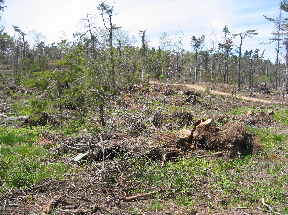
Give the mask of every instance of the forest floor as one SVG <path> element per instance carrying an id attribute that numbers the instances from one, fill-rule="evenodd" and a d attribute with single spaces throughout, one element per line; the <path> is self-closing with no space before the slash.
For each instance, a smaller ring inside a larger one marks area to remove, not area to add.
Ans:
<path id="1" fill-rule="evenodd" d="M 69 123 L 65 124 L 59 130 L 45 126 L 37 130 L 41 142 L 35 141 L 34 148 L 41 147 L 48 151 L 51 155 L 40 158 L 38 162 L 48 165 L 60 162 L 67 164 L 70 168 L 61 179 L 48 178 L 38 183 L 20 188 L 2 188 L 0 195 L 0 214 L 133 214 L 279 214 L 285 214 L 288 205 L 287 166 L 288 138 L 287 99 L 279 93 L 265 87 L 236 90 L 232 85 L 205 83 L 189 84 L 175 84 L 151 82 L 149 85 L 133 85 L 126 89 L 110 105 L 111 109 L 107 117 L 107 128 L 100 133 L 95 132 L 99 119 L 97 114 L 89 115 L 89 123 L 76 135 L 68 135 L 62 132 Z M 254 147 L 249 155 L 232 154 L 229 148 L 218 150 L 210 145 L 206 145 L 207 139 L 211 138 L 218 143 L 244 143 L 234 139 L 243 137 L 254 137 L 249 143 Z M 5 98 L 1 103 L 1 115 L 18 111 L 12 109 L 16 98 Z M 247 129 L 240 126 L 222 136 L 216 132 L 224 133 L 224 125 L 230 121 L 242 123 Z M 180 141 L 179 133 L 183 129 L 194 131 L 193 142 Z M 213 132 L 207 127 L 197 133 L 196 127 L 207 119 L 213 119 Z M 1 121 L 4 128 L 19 127 L 21 122 Z M 66 110 L 64 116 L 72 121 L 73 110 Z M 5 186 L 5 178 L 0 176 L 0 184 Z M 233 135 L 238 132 L 243 132 L 241 137 Z M 26 162 L 25 157 L 18 157 Z"/>

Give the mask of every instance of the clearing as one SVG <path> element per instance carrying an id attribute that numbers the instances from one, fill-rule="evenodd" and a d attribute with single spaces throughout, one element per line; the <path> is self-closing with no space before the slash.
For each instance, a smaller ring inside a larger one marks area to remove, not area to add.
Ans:
<path id="1" fill-rule="evenodd" d="M 281 95 L 276 93 L 266 94 L 253 88 L 253 97 L 248 96 L 251 90 L 241 91 L 231 96 L 232 87 L 227 85 L 206 84 L 163 84 L 152 82 L 148 85 L 133 85 L 121 90 L 120 94 L 107 104 L 107 125 L 105 129 L 99 125 L 99 117 L 96 111 L 85 115 L 86 122 L 73 127 L 78 132 L 70 133 L 78 111 L 66 109 L 63 113 L 66 119 L 61 126 L 56 125 L 36 126 L 23 126 L 23 122 L 9 120 L 3 116 L 12 113 L 20 114 L 16 103 L 29 104 L 29 98 L 18 92 L 1 102 L 1 153 L 6 155 L 0 157 L 1 172 L 0 214 L 152 214 L 287 214 L 288 190 L 287 182 L 288 144 L 287 133 L 288 129 L 287 106 L 283 105 Z M 188 137 L 183 131 L 188 129 Z"/>

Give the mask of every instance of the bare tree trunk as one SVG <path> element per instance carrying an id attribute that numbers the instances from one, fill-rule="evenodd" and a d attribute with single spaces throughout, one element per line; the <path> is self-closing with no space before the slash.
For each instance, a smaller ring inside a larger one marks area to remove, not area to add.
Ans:
<path id="1" fill-rule="evenodd" d="M 195 81 L 198 81 L 198 51 L 196 48 L 195 59 Z"/>
<path id="2" fill-rule="evenodd" d="M 276 56 L 275 72 L 275 87 L 277 90 L 278 86 L 278 81 L 279 65 L 279 58 L 280 44 L 280 40 L 277 40 Z"/>
<path id="3" fill-rule="evenodd" d="M 240 43 L 239 50 L 238 65 L 238 87 L 240 90 L 241 86 L 241 64 L 242 52 L 241 54 L 242 50 L 242 43 L 243 37 L 244 36 L 240 35 Z"/>
<path id="4" fill-rule="evenodd" d="M 251 88 L 253 84 L 252 81 L 252 68 L 253 70 L 252 65 L 252 61 L 253 61 L 250 57 L 249 62 L 250 66 L 249 79 L 249 87 Z"/>
<path id="5" fill-rule="evenodd" d="M 110 60 L 111 72 L 110 76 L 111 74 L 111 80 L 113 88 L 115 85 L 115 64 L 114 60 L 113 43 L 113 31 L 114 27 L 113 29 L 112 18 L 112 14 L 110 14 L 109 17 L 109 22 L 110 26 L 109 33 L 109 44 Z"/>
<path id="6" fill-rule="evenodd" d="M 142 31 L 140 31 L 142 34 L 141 39 L 142 37 L 142 70 L 141 79 L 144 80 L 146 72 L 146 49 L 145 40 L 145 36 L 146 30 Z"/>
<path id="7" fill-rule="evenodd" d="M 229 67 L 228 62 L 229 64 L 228 60 L 229 62 L 229 55 L 228 50 L 225 55 L 225 70 L 224 79 L 224 83 L 228 84 L 228 71 Z"/>

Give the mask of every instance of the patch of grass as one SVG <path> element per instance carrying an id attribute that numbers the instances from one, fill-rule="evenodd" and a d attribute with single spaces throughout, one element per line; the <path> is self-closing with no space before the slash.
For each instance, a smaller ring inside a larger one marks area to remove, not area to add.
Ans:
<path id="1" fill-rule="evenodd" d="M 280 109 L 279 109 L 275 111 L 274 112 L 273 119 L 274 117 L 275 121 L 284 125 L 288 125 L 288 109 L 284 109 L 282 108 Z"/>
<path id="2" fill-rule="evenodd" d="M 232 110 L 230 110 L 228 114 L 235 115 L 237 115 L 246 114 L 248 110 L 252 109 L 251 108 L 243 107 L 237 107 L 233 108 Z"/>
<path id="3" fill-rule="evenodd" d="M 41 161 L 49 156 L 49 152 L 45 149 L 41 147 L 33 147 L 23 144 L 25 145 L 7 146 L 2 146 L 0 149 L 0 170 L 1 180 L 3 183 L 2 187 L 11 188 L 15 187 L 18 188 L 24 188 L 31 185 L 39 183 L 47 179 L 55 178 L 59 179 L 63 178 L 64 173 L 69 169 L 69 165 L 58 162 L 56 163 L 46 163 Z"/>
<path id="4" fill-rule="evenodd" d="M 8 133 L 6 134 L 1 134 L 0 139 L 1 142 L 5 144 L 8 144 L 20 141 L 22 141 L 22 138 L 17 137 L 14 133 Z"/>
<path id="5" fill-rule="evenodd" d="M 21 128 L 9 127 L 11 128 L 5 127 L 0 127 L 0 144 L 6 144 L 23 143 L 31 143 L 36 141 L 38 137 L 38 131 L 36 130 L 32 130 L 28 128 Z"/>
<path id="6" fill-rule="evenodd" d="M 49 99 L 44 99 L 37 96 L 38 95 L 30 96 L 26 95 L 26 97 L 20 98 L 14 101 L 13 106 L 12 106 L 14 110 L 16 113 L 20 113 L 22 115 L 30 115 L 38 111 L 46 111 L 50 108 L 51 110 L 51 101 L 47 100 Z"/>
<path id="7" fill-rule="evenodd" d="M 35 145 L 39 140 L 39 136 L 40 128 L 31 129 L 29 128 L 0 127 L 0 179 L 1 183 L 0 192 L 4 190 L 4 188 L 24 188 L 51 178 L 61 179 L 66 171 L 70 168 L 69 166 L 60 162 L 52 163 L 45 163 L 44 161 L 51 157 L 50 152 L 42 147 L 39 147 Z"/>
<path id="8" fill-rule="evenodd" d="M 205 91 L 204 89 L 204 94 L 209 95 L 211 94 L 211 91 L 210 87 L 206 87 Z"/>
<path id="9" fill-rule="evenodd" d="M 140 174 L 135 174 L 134 179 L 149 187 L 157 187 L 166 190 L 171 195 L 172 191 L 175 201 L 179 204 L 187 206 L 189 208 L 197 208 L 197 205 L 204 201 L 207 208 L 211 208 L 211 213 L 213 213 L 213 208 L 234 208 L 240 205 L 250 207 L 257 205 L 263 208 L 262 198 L 266 200 L 264 201 L 276 210 L 274 211 L 285 212 L 285 188 L 287 185 L 287 175 L 283 174 L 286 165 L 280 162 L 276 165 L 271 166 L 271 162 L 267 160 L 260 155 L 254 155 L 243 158 L 228 159 L 224 158 L 216 158 L 214 159 L 193 157 L 189 159 L 184 159 L 177 162 L 168 162 L 164 168 L 159 164 L 152 162 L 144 166 L 140 165 L 138 166 Z"/>
<path id="10" fill-rule="evenodd" d="M 28 100 L 18 99 L 20 100 L 16 100 L 16 102 L 12 105 L 13 109 L 16 113 L 21 113 L 19 114 L 24 115 L 28 116 L 32 114 L 31 112 L 31 108 Z"/>
<path id="11" fill-rule="evenodd" d="M 286 137 L 282 134 L 272 134 L 271 139 L 273 142 L 279 143 L 280 141 L 280 143 L 283 142 Z"/>
<path id="12" fill-rule="evenodd" d="M 142 211 L 141 213 L 139 209 L 135 207 L 131 207 L 130 210 L 131 215 L 142 215 L 143 214 Z"/>
<path id="13" fill-rule="evenodd" d="M 278 134 L 273 131 L 269 128 L 258 128 L 247 126 L 247 129 L 251 132 L 255 134 L 255 136 L 259 138 L 261 144 L 264 146 L 265 150 L 266 153 L 270 153 L 272 151 L 278 150 L 281 148 L 282 152 L 284 150 L 288 150 L 288 145 L 286 144 L 288 140 L 288 135 L 280 134 Z"/>
<path id="14" fill-rule="evenodd" d="M 158 210 L 162 209 L 162 205 L 160 201 L 154 201 L 151 203 L 150 204 L 148 207 L 149 210 L 157 212 L 157 210 Z"/>
<path id="15" fill-rule="evenodd" d="M 30 100 L 30 104 L 31 112 L 44 111 L 46 111 L 48 104 L 47 100 L 42 100 L 38 98 L 34 99 L 35 98 L 31 99 Z"/>

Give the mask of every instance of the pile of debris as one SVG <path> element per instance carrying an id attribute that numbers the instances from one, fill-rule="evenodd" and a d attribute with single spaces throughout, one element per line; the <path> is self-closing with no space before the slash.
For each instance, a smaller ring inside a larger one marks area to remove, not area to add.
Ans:
<path id="1" fill-rule="evenodd" d="M 236 120 L 243 123 L 247 125 L 258 126 L 256 127 L 270 126 L 275 122 L 272 116 L 274 115 L 274 112 L 272 111 L 267 112 L 261 111 L 257 113 L 255 113 L 251 110 L 248 110 L 246 114 L 247 115 L 237 115 L 232 117 L 233 120 Z"/>
<path id="2" fill-rule="evenodd" d="M 60 124 L 60 123 L 56 118 L 56 117 L 46 112 L 42 111 L 38 111 L 28 117 L 27 117 L 23 123 L 23 125 L 29 125 L 30 127 L 34 126 L 38 126 L 39 125 L 44 126 L 48 124 L 49 123 L 53 126 L 59 126 Z"/>
<path id="3" fill-rule="evenodd" d="M 119 144 L 119 139 L 117 142 L 113 139 L 102 141 L 92 146 L 93 150 L 89 152 L 88 148 L 83 152 L 80 153 L 72 160 L 77 162 L 89 159 L 96 161 L 102 161 L 108 159 L 114 159 L 114 158 L 125 154 L 125 157 L 129 156 L 136 157 L 145 157 L 149 159 L 163 161 L 161 162 L 170 161 L 177 161 L 179 157 L 182 157 L 198 150 L 204 151 L 213 156 L 223 156 L 231 158 L 254 154 L 259 148 L 255 141 L 252 133 L 248 132 L 244 124 L 240 122 L 232 120 L 229 121 L 220 128 L 218 127 L 213 119 L 206 120 L 202 119 L 195 122 L 191 130 L 185 129 L 180 130 L 178 141 L 176 135 L 168 144 L 156 146 L 147 146 L 140 148 L 135 146 L 136 142 L 132 143 L 133 141 L 129 140 L 132 144 L 129 146 L 126 144 Z"/>
<path id="4" fill-rule="evenodd" d="M 205 150 L 206 152 L 213 153 L 218 156 L 226 156 L 232 158 L 253 154 L 258 147 L 254 140 L 252 133 L 247 131 L 245 124 L 257 124 L 253 122 L 260 122 L 264 116 L 266 123 L 272 123 L 272 119 L 270 113 L 266 114 L 260 113 L 256 114 L 249 112 L 250 113 L 240 119 L 228 118 L 227 122 L 222 127 L 217 126 L 217 120 L 211 118 L 206 120 L 202 119 L 193 123 L 194 116 L 188 113 L 179 113 L 169 116 L 174 119 L 178 119 L 180 127 L 192 124 L 192 129 L 184 129 L 180 130 L 179 137 L 171 137 L 170 144 L 161 145 L 156 147 L 152 145 L 142 144 L 141 149 L 135 146 L 139 144 L 138 135 L 130 135 L 138 131 L 141 133 L 148 128 L 143 124 L 136 124 L 130 128 L 132 130 L 126 135 L 121 133 L 108 136 L 103 134 L 93 136 L 89 135 L 84 137 L 71 138 L 60 137 L 56 138 L 46 133 L 40 135 L 39 145 L 45 144 L 50 149 L 50 145 L 54 145 L 53 150 L 55 154 L 71 153 L 75 155 L 72 161 L 81 162 L 89 160 L 94 161 L 112 160 L 116 157 L 125 155 L 135 157 L 144 156 L 150 159 L 166 161 L 169 160 L 177 160 L 178 157 L 182 157 L 185 153 L 198 150 Z M 51 124 L 59 125 L 57 120 L 52 116 L 44 112 L 38 112 L 25 119 L 24 124 L 31 126 Z M 156 127 L 161 126 L 162 122 L 154 116 L 152 123 Z M 250 119 L 249 123 L 242 119 Z M 123 142 L 123 140 L 127 140 L 129 144 Z"/>
<path id="5" fill-rule="evenodd" d="M 245 125 L 240 122 L 232 120 L 227 122 L 221 129 L 217 126 L 213 119 L 206 120 L 202 119 L 195 122 L 192 130 L 184 129 L 180 131 L 179 140 L 177 144 L 180 149 L 186 150 L 190 150 L 203 149 L 216 152 L 219 155 L 226 155 L 231 158 L 246 155 L 253 154 L 255 146 L 253 135 L 247 131 Z"/>

